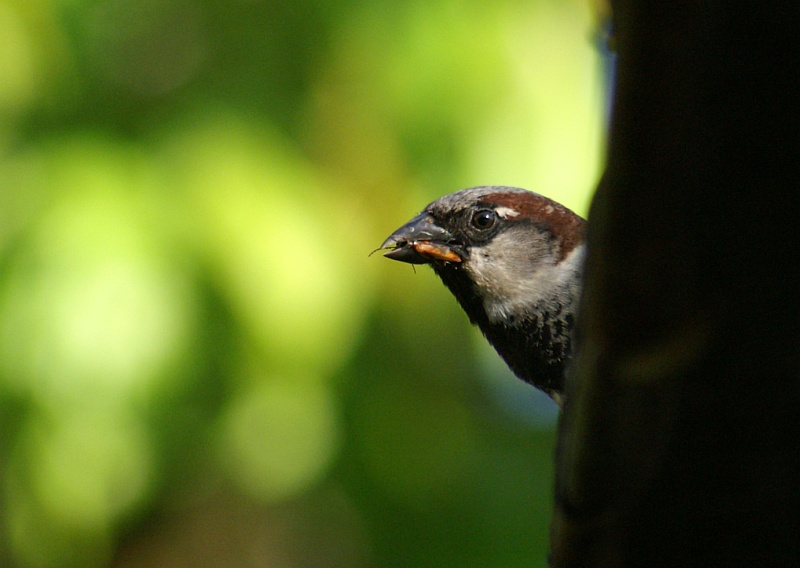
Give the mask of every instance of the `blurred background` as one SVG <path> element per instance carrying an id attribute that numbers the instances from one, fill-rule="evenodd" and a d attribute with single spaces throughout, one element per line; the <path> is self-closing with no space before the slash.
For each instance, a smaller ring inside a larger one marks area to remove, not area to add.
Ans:
<path id="1" fill-rule="evenodd" d="M 544 566 L 551 496 L 555 406 L 511 376 L 430 270 L 367 256 L 389 233 L 438 196 L 475 184 L 518 185 L 546 194 L 585 215 L 600 156 L 603 106 L 602 68 L 593 38 L 596 25 L 586 0 L 350 0 L 0 0 L 0 566 L 19 567 L 527 567 Z"/>

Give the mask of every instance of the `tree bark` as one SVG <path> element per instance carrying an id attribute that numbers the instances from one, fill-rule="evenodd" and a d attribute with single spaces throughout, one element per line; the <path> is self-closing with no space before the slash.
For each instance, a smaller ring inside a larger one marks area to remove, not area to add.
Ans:
<path id="1" fill-rule="evenodd" d="M 800 288 L 800 3 L 702 0 L 667 2 L 620 0 L 612 5 L 618 63 L 606 168 L 590 212 L 585 289 L 578 324 L 578 350 L 568 386 L 568 401 L 561 421 L 551 563 L 557 567 L 800 566 Z"/>

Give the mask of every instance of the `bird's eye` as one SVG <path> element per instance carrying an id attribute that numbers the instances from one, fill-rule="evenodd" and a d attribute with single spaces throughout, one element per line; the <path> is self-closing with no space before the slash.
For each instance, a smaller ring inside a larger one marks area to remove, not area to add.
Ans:
<path id="1" fill-rule="evenodd" d="M 490 210 L 480 210 L 473 215 L 471 222 L 474 227 L 480 230 L 487 230 L 494 226 L 496 219 L 496 215 L 494 211 Z"/>

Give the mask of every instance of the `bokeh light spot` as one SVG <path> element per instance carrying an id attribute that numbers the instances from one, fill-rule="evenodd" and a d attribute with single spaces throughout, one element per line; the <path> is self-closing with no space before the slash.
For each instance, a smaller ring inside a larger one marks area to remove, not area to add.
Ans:
<path id="1" fill-rule="evenodd" d="M 156 244 L 148 211 L 138 193 L 147 188 L 139 161 L 97 148 L 96 141 L 77 137 L 54 147 L 49 163 L 57 195 L 30 233 L 27 245 L 9 264 L 0 297 L 0 377 L 20 390 L 33 392 L 40 400 L 57 404 L 65 398 L 88 396 L 125 398 L 149 393 L 186 346 L 193 312 L 192 297 L 186 281 L 170 264 L 167 246 Z"/>
<path id="2" fill-rule="evenodd" d="M 325 375 L 335 370 L 354 345 L 357 331 L 366 316 L 374 286 L 373 271 L 377 265 L 366 258 L 371 245 L 357 204 L 347 198 L 328 199 L 325 187 L 302 160 L 281 148 L 270 132 L 244 124 L 241 117 L 211 118 L 178 142 L 189 196 L 195 205 L 196 239 L 208 254 L 217 278 L 234 314 L 270 356 L 274 368 L 281 372 L 308 372 Z"/>
<path id="3" fill-rule="evenodd" d="M 341 436 L 337 413 L 331 393 L 319 382 L 305 380 L 299 381 L 271 378 L 262 383 L 241 391 L 230 403 L 222 420 L 218 448 L 223 467 L 244 492 L 258 499 L 270 501 L 288 498 L 306 489 L 324 474 L 338 450 Z"/>
<path id="4" fill-rule="evenodd" d="M 152 484 L 153 464 L 146 434 L 141 422 L 118 407 L 101 407 L 88 404 L 62 407 L 57 412 L 40 415 L 28 423 L 12 455 L 5 487 L 11 496 L 6 513 L 13 553 L 25 566 L 74 566 L 77 558 L 86 566 L 100 565 L 106 558 L 113 528 L 121 517 L 130 514 L 141 505 Z M 73 559 L 67 562 L 63 556 L 67 550 Z"/>
<path id="5" fill-rule="evenodd" d="M 114 408 L 100 409 L 80 408 L 78 412 L 72 412 L 56 417 L 57 421 L 48 431 L 34 433 L 32 438 L 31 459 L 32 485 L 36 494 L 49 513 L 65 522 L 93 528 L 112 524 L 119 515 L 130 510 L 143 496 L 150 483 L 151 463 L 146 437 L 140 423 Z"/>

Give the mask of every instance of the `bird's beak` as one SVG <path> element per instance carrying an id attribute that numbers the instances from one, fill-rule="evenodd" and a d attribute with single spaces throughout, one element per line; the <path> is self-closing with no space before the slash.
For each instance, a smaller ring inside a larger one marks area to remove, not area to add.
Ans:
<path id="1" fill-rule="evenodd" d="M 453 238 L 450 233 L 435 223 L 431 216 L 426 213 L 421 213 L 399 228 L 385 240 L 379 249 L 393 249 L 383 255 L 391 259 L 412 264 L 424 264 L 439 261 L 458 263 L 462 261 L 462 255 L 451 242 Z"/>

